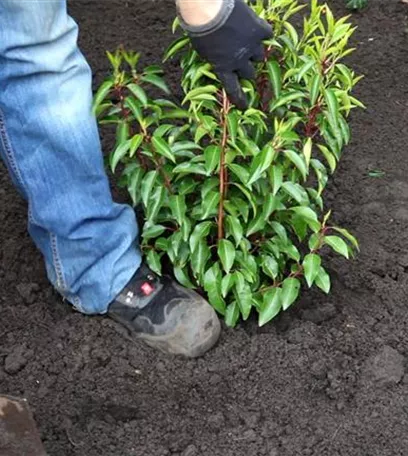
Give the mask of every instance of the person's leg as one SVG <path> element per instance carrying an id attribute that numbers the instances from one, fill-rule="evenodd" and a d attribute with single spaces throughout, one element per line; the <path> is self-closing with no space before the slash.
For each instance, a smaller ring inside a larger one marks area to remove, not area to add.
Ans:
<path id="1" fill-rule="evenodd" d="M 115 204 L 112 200 L 104 169 L 96 122 L 91 113 L 91 76 L 89 68 L 77 47 L 77 26 L 67 15 L 65 0 L 0 0 L 0 151 L 15 184 L 28 202 L 29 232 L 44 256 L 49 277 L 54 286 L 79 310 L 85 313 L 106 313 L 129 329 L 132 334 L 164 352 L 199 357 L 215 344 L 220 334 L 220 324 L 213 308 L 195 292 L 182 288 L 169 278 L 160 279 L 144 266 L 140 268 L 141 258 L 135 243 L 137 228 L 134 211 L 128 206 Z"/>
<path id="2" fill-rule="evenodd" d="M 133 208 L 113 203 L 104 169 L 96 122 L 91 113 L 91 72 L 77 45 L 77 26 L 67 14 L 65 0 L 0 0 L 0 153 L 8 168 L 13 181 L 28 202 L 29 233 L 44 256 L 49 278 L 59 292 L 79 310 L 85 313 L 106 313 L 109 304 L 123 289 L 140 265 L 141 258 L 136 245 L 137 227 Z"/>

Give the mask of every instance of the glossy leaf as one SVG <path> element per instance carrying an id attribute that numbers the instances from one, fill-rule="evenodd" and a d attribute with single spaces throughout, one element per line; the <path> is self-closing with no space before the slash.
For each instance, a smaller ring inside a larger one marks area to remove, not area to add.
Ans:
<path id="1" fill-rule="evenodd" d="M 283 310 L 287 310 L 295 301 L 298 297 L 300 289 L 300 285 L 301 285 L 299 280 L 295 278 L 288 278 L 283 281 L 281 297 L 282 307 Z"/>
<path id="2" fill-rule="evenodd" d="M 164 139 L 158 136 L 153 136 L 152 139 L 152 144 L 155 150 L 158 154 L 167 158 L 174 163 L 176 162 L 174 155 L 172 151 L 169 146 Z"/>
<path id="3" fill-rule="evenodd" d="M 137 97 L 144 107 L 146 107 L 148 103 L 148 99 L 146 93 L 142 87 L 136 84 L 132 83 L 127 85 L 127 88 Z"/>
<path id="4" fill-rule="evenodd" d="M 226 310 L 225 302 L 221 294 L 221 271 L 218 263 L 215 263 L 212 267 L 208 269 L 204 276 L 204 289 L 208 295 L 209 301 L 214 308 L 221 314 L 224 315 Z"/>
<path id="5" fill-rule="evenodd" d="M 200 224 L 196 225 L 190 237 L 189 243 L 191 252 L 193 252 L 196 248 L 199 241 L 208 236 L 208 235 L 213 224 L 213 222 L 209 221 L 205 221 L 207 222 L 198 223 Z"/>
<path id="6" fill-rule="evenodd" d="M 160 257 L 158 253 L 152 249 L 150 250 L 149 250 L 146 256 L 147 263 L 150 269 L 154 272 L 159 275 L 161 275 L 161 264 Z"/>
<path id="7" fill-rule="evenodd" d="M 321 259 L 319 255 L 315 254 L 309 254 L 304 257 L 303 265 L 304 275 L 309 288 L 312 286 L 319 272 L 321 265 Z"/>
<path id="8" fill-rule="evenodd" d="M 219 163 L 220 161 L 221 148 L 219 146 L 211 145 L 204 150 L 205 164 L 206 170 L 208 174 L 211 174 L 215 169 Z"/>
<path id="9" fill-rule="evenodd" d="M 240 313 L 239 307 L 236 301 L 234 301 L 234 302 L 228 305 L 226 309 L 225 316 L 225 322 L 227 326 L 231 327 L 235 327 L 238 321 Z"/>
<path id="10" fill-rule="evenodd" d="M 259 326 L 263 326 L 274 318 L 279 314 L 282 309 L 282 288 L 273 288 L 266 292 L 263 297 L 263 302 L 261 311 L 259 313 L 259 318 L 258 320 Z"/>
<path id="11" fill-rule="evenodd" d="M 328 245 L 336 252 L 348 259 L 349 257 L 349 252 L 348 247 L 344 240 L 337 236 L 325 236 L 324 239 L 324 243 Z"/>
<path id="12" fill-rule="evenodd" d="M 330 292 L 331 286 L 331 282 L 329 274 L 326 271 L 323 267 L 320 267 L 317 275 L 315 279 L 315 285 L 317 286 L 323 291 L 327 294 Z"/>
<path id="13" fill-rule="evenodd" d="M 270 166 L 275 156 L 275 151 L 271 145 L 267 144 L 260 153 L 255 156 L 252 161 L 249 173 L 250 176 L 247 185 L 251 185 L 254 182 L 259 179 L 263 172 L 267 170 Z"/>
<path id="14" fill-rule="evenodd" d="M 221 239 L 218 243 L 218 257 L 220 258 L 223 268 L 226 273 L 229 273 L 234 263 L 236 254 L 234 245 L 230 241 L 225 239 Z"/>
<path id="15" fill-rule="evenodd" d="M 147 207 L 148 203 L 152 190 L 153 187 L 157 178 L 158 173 L 156 170 L 152 170 L 147 173 L 144 177 L 141 184 L 141 194 L 143 203 L 145 207 Z"/>

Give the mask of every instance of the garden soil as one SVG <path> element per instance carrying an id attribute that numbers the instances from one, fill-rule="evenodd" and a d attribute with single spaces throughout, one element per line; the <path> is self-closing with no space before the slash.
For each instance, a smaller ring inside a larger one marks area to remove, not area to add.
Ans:
<path id="1" fill-rule="evenodd" d="M 120 327 L 103 317 L 86 317 L 72 311 L 49 286 L 40 256 L 26 233 L 26 207 L 12 187 L 4 168 L 0 168 L 0 393 L 26 396 L 32 406 L 48 455 L 52 456 L 408 456 L 408 34 L 408 5 L 395 0 L 370 0 L 368 9 L 352 16 L 358 28 L 353 42 L 358 48 L 349 61 L 358 72 L 366 75 L 355 92 L 368 108 L 352 115 L 353 140 L 327 192 L 327 206 L 333 208 L 335 220 L 355 233 L 361 242 L 361 254 L 352 263 L 329 255 L 326 262 L 333 277 L 333 294 L 328 297 L 318 292 L 306 292 L 297 306 L 261 330 L 253 320 L 233 330 L 224 330 L 218 346 L 201 359 L 189 360 L 168 357 L 126 339 Z M 174 12 L 173 0 L 101 2 L 78 0 L 69 3 L 70 12 L 80 24 L 80 44 L 93 69 L 95 88 L 107 73 L 108 65 L 103 52 L 120 44 L 143 51 L 145 63 L 158 62 L 163 50 L 172 38 L 169 30 Z M 174 92 L 180 94 L 176 62 L 166 66 Z M 330 1 L 337 14 L 346 14 L 343 0 Z M 102 136 L 105 152 L 112 146 L 112 134 Z M 115 191 L 116 198 L 125 198 Z"/>

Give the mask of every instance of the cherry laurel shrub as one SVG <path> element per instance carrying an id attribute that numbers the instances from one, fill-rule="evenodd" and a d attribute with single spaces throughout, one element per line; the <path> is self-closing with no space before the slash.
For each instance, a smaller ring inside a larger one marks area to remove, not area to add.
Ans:
<path id="1" fill-rule="evenodd" d="M 209 64 L 201 60 L 184 35 L 173 43 L 165 54 L 165 60 L 181 54 L 183 100 L 173 97 L 163 79 L 160 65 L 138 70 L 139 54 L 120 49 L 114 54 L 107 53 L 114 72 L 100 87 L 95 97 L 94 108 L 101 124 L 116 124 L 117 144 L 110 156 L 110 166 L 113 173 L 121 164 L 121 183 L 126 186 L 135 206 L 142 207 L 145 221 L 141 231 L 141 247 L 150 268 L 161 275 L 163 262 L 170 263 L 175 277 L 184 287 L 198 288 L 231 327 L 241 318 L 247 319 L 254 308 L 259 313 L 259 325 L 263 325 L 296 302 L 303 283 L 308 287 L 316 286 L 328 293 L 330 289 L 330 278 L 322 263 L 321 255 L 327 247 L 347 258 L 359 247 L 356 240 L 347 230 L 329 224 L 330 211 L 324 210 L 323 193 L 330 174 L 334 172 L 350 134 L 347 119 L 352 108 L 363 105 L 350 94 L 359 79 L 341 60 L 353 50 L 348 48 L 348 41 L 354 30 L 345 17 L 337 21 L 328 6 L 312 1 L 300 34 L 288 20 L 304 8 L 297 0 L 259 0 L 251 7 L 274 27 L 274 38 L 265 42 L 265 58 L 256 66 L 257 76 L 256 82 L 242 81 L 249 101 L 248 110 L 240 111 L 232 105 Z M 152 98 L 152 90 L 165 92 L 167 98 Z M 172 28 L 178 29 L 177 19 Z"/>

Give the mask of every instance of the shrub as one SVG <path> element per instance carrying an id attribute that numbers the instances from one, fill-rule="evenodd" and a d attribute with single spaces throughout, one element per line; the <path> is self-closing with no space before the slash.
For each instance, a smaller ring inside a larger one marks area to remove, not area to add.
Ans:
<path id="1" fill-rule="evenodd" d="M 163 259 L 168 259 L 176 278 L 183 286 L 200 289 L 231 327 L 241 318 L 247 319 L 254 307 L 259 314 L 259 324 L 263 325 L 295 303 L 303 283 L 308 287 L 317 286 L 328 294 L 331 280 L 322 263 L 321 255 L 326 246 L 347 258 L 359 247 L 356 240 L 347 230 L 329 224 L 330 211 L 325 211 L 322 197 L 329 175 L 334 172 L 344 147 L 351 140 L 347 119 L 352 108 L 363 105 L 350 94 L 359 79 L 341 60 L 353 51 L 347 46 L 354 29 L 345 18 L 335 20 L 329 7 L 312 0 L 309 15 L 305 16 L 301 33 L 288 20 L 304 8 L 295 0 L 259 0 L 251 7 L 274 26 L 274 38 L 265 42 L 265 58 L 257 67 L 257 82 L 242 81 L 250 107 L 244 113 L 231 105 L 210 64 L 201 61 L 184 34 L 170 46 L 165 55 L 166 60 L 181 52 L 183 101 L 174 97 L 153 98 L 151 88 L 158 88 L 170 96 L 159 65 L 138 70 L 139 54 L 120 49 L 114 54 L 107 53 L 114 71 L 96 93 L 94 109 L 102 124 L 116 124 L 117 144 L 109 159 L 113 173 L 121 163 L 121 183 L 126 186 L 134 205 L 142 207 L 145 219 L 141 235 L 141 248 L 151 269 L 161 275 Z M 177 19 L 172 28 L 178 29 Z"/>

